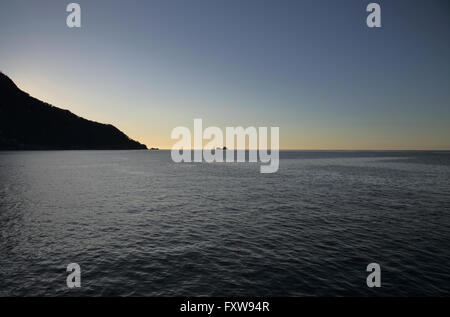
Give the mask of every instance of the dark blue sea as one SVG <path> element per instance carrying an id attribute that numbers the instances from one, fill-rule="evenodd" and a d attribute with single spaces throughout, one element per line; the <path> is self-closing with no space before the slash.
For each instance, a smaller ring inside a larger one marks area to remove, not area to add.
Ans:
<path id="1" fill-rule="evenodd" d="M 0 152 L 0 296 L 98 295 L 195 296 L 212 295 L 235 296 L 357 296 L 380 295 L 396 296 L 429 295 L 450 295 L 450 152 L 395 151 L 286 151 L 281 153 L 279 172 L 272 174 L 260 174 L 258 163 L 172 163 L 169 151 L 50 151 L 46 152 Z M 66 284 L 66 266 L 73 262 L 81 266 L 81 288 L 69 289 Z M 366 266 L 373 261 L 381 266 L 381 288 L 368 288 Z"/>

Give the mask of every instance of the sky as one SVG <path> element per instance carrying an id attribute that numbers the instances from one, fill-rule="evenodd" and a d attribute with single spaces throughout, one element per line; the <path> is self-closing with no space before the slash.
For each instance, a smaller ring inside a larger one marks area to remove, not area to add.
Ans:
<path id="1" fill-rule="evenodd" d="M 366 6 L 372 1 L 354 0 L 178 0 L 144 1 L 89 0 L 77 1 L 81 8 L 81 28 L 68 28 L 66 24 L 66 7 L 71 1 L 55 0 L 51 1 L 1 0 L 0 5 L 0 70 L 10 77 L 23 90 L 37 98 L 91 120 L 113 124 L 131 137 L 151 147 L 170 149 L 177 141 L 170 138 L 171 130 L 178 126 L 193 128 L 194 118 L 203 118 L 203 126 L 280 127 L 280 148 L 286 149 L 450 149 L 450 2 L 446 0 L 415 1 L 411 0 L 374 1 L 381 5 L 381 28 L 369 28 L 366 24 Z"/>

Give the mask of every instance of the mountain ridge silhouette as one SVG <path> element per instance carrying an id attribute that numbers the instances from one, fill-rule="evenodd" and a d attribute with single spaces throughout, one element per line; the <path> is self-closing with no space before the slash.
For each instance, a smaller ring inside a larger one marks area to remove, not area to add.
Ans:
<path id="1" fill-rule="evenodd" d="M 31 96 L 17 87 L 12 79 L 0 71 L 0 150 L 116 150 L 147 149 L 146 145 L 131 139 L 121 131 L 112 125 L 92 121 L 78 116 L 70 111 L 56 107 Z"/>

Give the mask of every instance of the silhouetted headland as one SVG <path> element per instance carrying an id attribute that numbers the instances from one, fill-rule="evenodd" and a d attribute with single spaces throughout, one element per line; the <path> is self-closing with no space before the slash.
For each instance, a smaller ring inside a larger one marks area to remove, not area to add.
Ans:
<path id="1" fill-rule="evenodd" d="M 79 117 L 67 110 L 58 108 L 32 97 L 18 88 L 10 78 L 0 72 L 0 150 L 113 150 L 136 149 L 148 149 L 145 145 L 133 140 L 112 125 L 95 122 Z"/>

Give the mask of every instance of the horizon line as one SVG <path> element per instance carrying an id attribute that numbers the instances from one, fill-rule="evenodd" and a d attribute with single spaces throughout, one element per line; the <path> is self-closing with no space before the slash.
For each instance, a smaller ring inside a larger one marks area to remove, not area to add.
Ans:
<path id="1" fill-rule="evenodd" d="M 434 149 L 312 149 L 292 148 L 280 148 L 282 149 L 278 149 L 278 151 L 442 151 L 446 152 L 449 151 L 450 153 L 450 148 L 446 149 L 440 149 L 442 148 Z M 271 150 L 269 149 L 227 149 L 224 151 L 229 150 L 237 150 L 241 151 L 243 150 L 247 151 L 252 150 L 252 151 L 265 150 Z M 196 149 L 190 148 L 192 149 L 175 149 L 176 150 L 200 151 L 203 150 L 218 150 L 216 149 Z M 157 150 L 164 151 L 168 150 L 169 151 L 173 150 L 173 149 L 163 148 L 157 148 Z M 149 151 L 153 150 L 154 151 L 156 149 L 148 148 Z M 223 149 L 218 149 L 221 150 Z"/>

